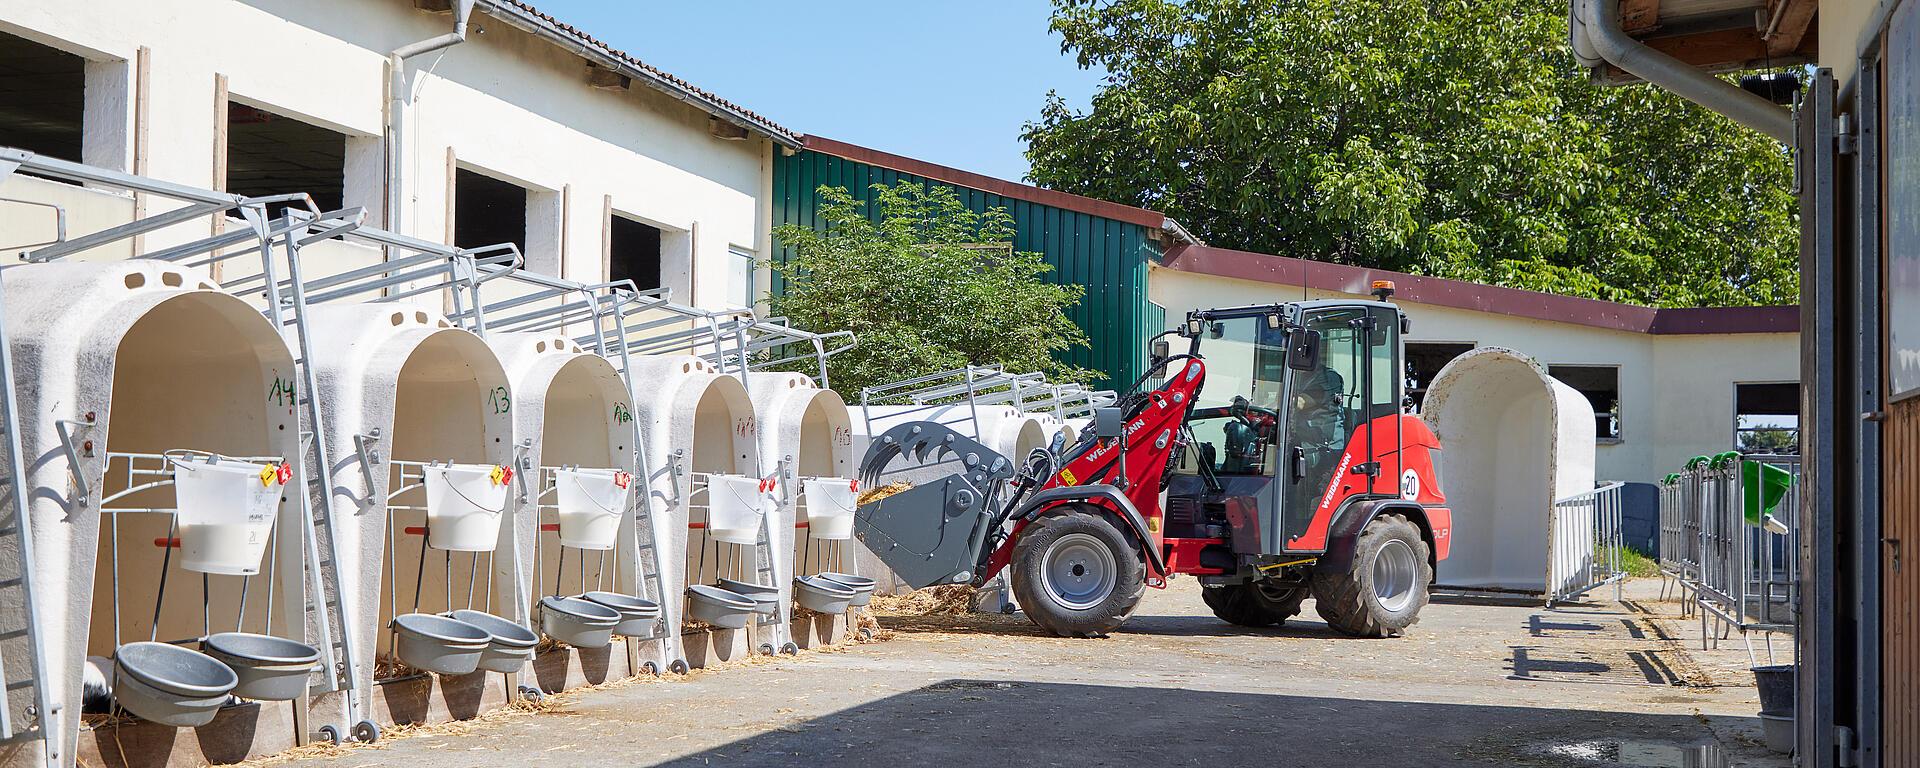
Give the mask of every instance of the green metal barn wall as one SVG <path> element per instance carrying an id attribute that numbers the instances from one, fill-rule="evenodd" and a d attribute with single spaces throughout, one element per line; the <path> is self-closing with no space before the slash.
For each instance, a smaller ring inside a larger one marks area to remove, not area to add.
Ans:
<path id="1" fill-rule="evenodd" d="M 1145 339 L 1164 329 L 1164 311 L 1156 312 L 1147 299 L 1148 263 L 1160 256 L 1159 246 L 1140 225 L 1010 198 L 812 151 L 803 151 L 789 157 L 775 156 L 773 185 L 773 226 L 792 223 L 819 229 L 817 189 L 822 186 L 845 187 L 859 200 L 868 201 L 873 184 L 892 185 L 902 180 L 928 186 L 936 184 L 954 189 L 969 208 L 982 212 L 995 207 L 1005 208 L 1013 217 L 1016 230 L 1014 249 L 1041 253 L 1054 269 L 1047 276 L 1052 282 L 1085 286 L 1085 297 L 1069 314 L 1088 335 L 1092 347 L 1068 352 L 1067 362 L 1103 372 L 1108 379 L 1099 386 L 1126 386 L 1143 371 L 1146 361 Z M 789 253 L 779 246 L 772 257 L 783 261 Z M 775 291 L 782 289 L 776 277 Z"/>

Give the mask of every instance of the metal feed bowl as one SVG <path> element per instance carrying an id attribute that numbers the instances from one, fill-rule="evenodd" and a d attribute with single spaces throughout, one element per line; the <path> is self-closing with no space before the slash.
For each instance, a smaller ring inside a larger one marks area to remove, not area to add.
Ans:
<path id="1" fill-rule="evenodd" d="M 592 649 L 610 645 L 613 630 L 621 622 L 621 615 L 614 609 L 579 598 L 551 596 L 542 599 L 540 604 L 543 632 L 556 640 L 576 647 Z"/>
<path id="2" fill-rule="evenodd" d="M 202 652 L 227 665 L 237 674 L 238 682 L 231 693 L 242 698 L 264 701 L 291 701 L 307 691 L 308 678 L 318 664 L 321 656 L 319 649 L 294 640 L 255 633 L 230 632 L 212 635 L 202 643 Z"/>
<path id="3" fill-rule="evenodd" d="M 794 597 L 796 602 L 803 607 L 816 613 L 837 615 L 846 613 L 858 593 L 854 590 L 842 584 L 816 576 L 808 576 L 794 579 Z"/>
<path id="4" fill-rule="evenodd" d="M 851 607 L 863 607 L 868 605 L 877 586 L 877 582 L 873 579 L 856 575 L 833 572 L 825 572 L 815 575 L 819 578 L 840 584 L 855 591 L 856 595 L 850 603 Z"/>
<path id="5" fill-rule="evenodd" d="M 581 599 L 612 609 L 620 615 L 620 621 L 613 629 L 614 634 L 632 637 L 652 635 L 661 613 L 660 606 L 655 602 L 634 596 L 612 592 L 594 591 L 580 595 Z"/>
<path id="6" fill-rule="evenodd" d="M 532 630 L 508 619 L 481 611 L 462 609 L 446 614 L 452 619 L 474 625 L 489 633 L 491 638 L 486 650 L 482 652 L 477 668 L 482 670 L 505 673 L 519 672 L 527 662 L 532 660 L 539 638 Z"/>
<path id="7" fill-rule="evenodd" d="M 756 603 L 756 611 L 764 615 L 773 616 L 778 613 L 778 588 L 770 585 L 763 585 L 726 578 L 718 578 L 715 585 L 720 588 L 746 597 Z"/>
<path id="8" fill-rule="evenodd" d="M 492 634 L 476 625 L 444 616 L 420 613 L 412 613 L 394 617 L 391 626 L 398 639 L 396 654 L 401 662 L 411 667 L 443 675 L 456 676 L 472 673 L 477 667 L 481 657 L 492 642 Z"/>
<path id="9" fill-rule="evenodd" d="M 706 623 L 715 628 L 730 629 L 742 629 L 747 625 L 749 618 L 757 609 L 758 603 L 750 597 L 716 587 L 705 585 L 693 585 L 687 589 L 689 617 Z"/>
<path id="10" fill-rule="evenodd" d="M 211 722 L 240 680 L 235 671 L 211 656 L 183 647 L 157 642 L 137 642 L 120 646 L 114 654 L 115 670 L 114 698 L 120 706 L 140 718 L 171 727 L 198 727 Z"/>

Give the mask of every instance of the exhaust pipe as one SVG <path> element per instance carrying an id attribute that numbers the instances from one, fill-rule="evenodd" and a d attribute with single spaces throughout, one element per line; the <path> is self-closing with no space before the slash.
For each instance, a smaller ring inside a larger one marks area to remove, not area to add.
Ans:
<path id="1" fill-rule="evenodd" d="M 1584 66 L 1595 67 L 1607 63 L 1786 144 L 1795 143 L 1791 112 L 1767 100 L 1682 62 L 1629 37 L 1621 28 L 1617 0 L 1570 0 L 1570 44 L 1576 59 Z"/>

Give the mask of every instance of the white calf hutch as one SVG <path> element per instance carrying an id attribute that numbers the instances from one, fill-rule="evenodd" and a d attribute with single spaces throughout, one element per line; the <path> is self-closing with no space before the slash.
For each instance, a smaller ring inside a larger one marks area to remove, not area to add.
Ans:
<path id="1" fill-rule="evenodd" d="M 1456 519 L 1450 557 L 1441 563 L 1435 580 L 1442 586 L 1539 592 L 1547 585 L 1549 544 L 1549 516 L 1557 500 L 1594 490 L 1595 418 L 1587 398 L 1552 377 L 1535 360 L 1506 348 L 1484 347 L 1456 357 L 1435 376 L 1424 402 L 1424 416 L 1445 449 L 1438 453 L 1440 478 L 1473 478 L 1448 484 L 1448 500 Z"/>
<path id="2" fill-rule="evenodd" d="M 846 630 L 844 617 L 850 606 L 871 593 L 849 587 L 845 580 L 857 579 L 850 545 L 856 488 L 853 467 L 851 415 L 839 394 L 817 387 L 812 378 L 799 373 L 751 372 L 745 374 L 759 424 L 762 457 L 770 457 L 781 471 L 769 546 L 776 555 L 771 569 L 785 615 L 791 616 L 791 639 L 801 647 L 836 642 Z"/>
<path id="3" fill-rule="evenodd" d="M 471 623 L 438 614 L 474 609 L 522 626 L 530 620 L 526 575 L 519 560 L 529 520 L 507 513 L 509 490 L 529 479 L 508 470 L 515 464 L 511 390 L 503 367 L 482 339 L 435 314 L 401 304 L 344 305 L 311 308 L 314 365 L 320 382 L 317 394 L 327 405 L 320 433 L 347 458 L 334 473 L 332 492 L 342 513 L 339 558 L 356 566 L 342 572 L 342 599 L 358 631 L 353 638 L 362 659 L 363 706 L 393 722 L 417 722 L 441 712 L 459 718 L 479 712 L 485 694 L 484 675 L 471 675 L 485 658 L 493 671 L 517 670 L 532 658 L 533 644 L 522 637 L 495 637 Z M 511 680 L 501 695 L 514 693 Z"/>
<path id="4" fill-rule="evenodd" d="M 670 626 L 682 626 L 689 617 L 716 631 L 709 636 L 683 635 L 688 662 L 698 668 L 710 659 L 732 659 L 749 651 L 748 627 L 768 610 L 755 597 L 718 586 L 724 578 L 738 586 L 757 584 L 773 589 L 772 581 L 757 578 L 755 544 L 761 533 L 772 497 L 761 470 L 757 420 L 745 387 L 738 378 L 720 372 L 714 364 L 692 355 L 632 357 L 629 375 L 649 397 L 637 400 L 634 407 L 647 438 L 646 452 L 650 462 L 651 514 L 667 552 L 685 553 L 679 562 L 663 557 L 662 576 L 664 595 L 686 594 L 684 605 L 667 600 Z M 775 637 L 753 637 L 754 643 L 779 645 Z"/>
<path id="5" fill-rule="evenodd" d="M 305 711 L 286 713 L 286 700 L 304 707 L 311 675 L 321 669 L 322 649 L 307 645 L 309 589 L 307 501 L 299 496 L 301 443 L 293 356 L 272 324 L 248 303 L 174 265 L 153 261 L 29 264 L 6 270 L 5 288 L 22 412 L 36 415 L 20 425 L 36 540 L 41 642 L 57 713 L 50 722 L 61 755 L 75 755 L 83 723 L 119 725 L 110 707 L 81 692 L 90 657 L 119 708 L 158 726 L 193 727 L 221 721 L 258 727 L 251 740 L 269 748 L 304 742 Z"/>
<path id="6" fill-rule="evenodd" d="M 643 583 L 636 532 L 639 486 L 635 461 L 638 435 L 626 381 L 606 358 L 587 353 L 578 344 L 555 333 L 490 333 L 487 340 L 505 363 L 512 384 L 514 419 L 520 447 L 519 470 L 530 482 L 512 495 L 517 514 L 535 524 L 522 527 L 522 568 L 531 575 L 536 620 L 547 636 L 565 640 L 555 664 L 543 658 L 534 675 L 542 691 L 557 691 L 639 673 L 659 673 L 674 656 L 658 599 Z"/>

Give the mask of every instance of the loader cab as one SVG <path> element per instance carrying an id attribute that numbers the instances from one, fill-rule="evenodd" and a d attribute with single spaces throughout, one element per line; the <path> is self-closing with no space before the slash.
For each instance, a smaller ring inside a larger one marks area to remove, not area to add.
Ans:
<path id="1" fill-rule="evenodd" d="M 1241 558 L 1286 554 L 1317 554 L 1325 549 L 1325 532 L 1340 501 L 1332 491 L 1343 474 L 1374 471 L 1375 457 L 1398 449 L 1397 445 L 1373 445 L 1368 432 L 1356 428 L 1375 418 L 1399 413 L 1401 387 L 1398 337 L 1402 327 L 1398 309 L 1388 303 L 1330 300 L 1216 310 L 1191 316 L 1185 331 L 1207 363 L 1207 380 L 1190 419 L 1191 442 L 1181 454 L 1169 486 L 1168 535 L 1228 539 L 1231 552 Z"/>

